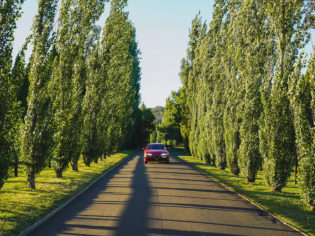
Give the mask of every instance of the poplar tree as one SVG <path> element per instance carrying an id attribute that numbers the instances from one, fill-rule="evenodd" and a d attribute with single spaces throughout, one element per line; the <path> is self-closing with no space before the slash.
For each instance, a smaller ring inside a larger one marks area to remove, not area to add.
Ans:
<path id="1" fill-rule="evenodd" d="M 213 59 L 209 62 L 211 67 L 211 79 L 213 91 L 207 96 L 211 96 L 211 104 L 209 108 L 210 112 L 209 116 L 210 120 L 210 124 L 212 131 L 212 137 L 213 153 L 215 156 L 216 165 L 222 170 L 225 169 L 227 163 L 226 160 L 223 117 L 226 101 L 224 95 L 224 89 L 226 81 L 226 75 L 220 72 L 225 71 L 224 64 L 224 53 L 226 50 L 226 37 L 223 37 L 227 31 L 228 23 L 227 19 L 229 19 L 228 15 L 228 2 L 221 0 L 216 0 L 214 6 L 214 10 L 213 19 L 210 25 L 211 36 L 214 49 L 214 55 Z"/>
<path id="2" fill-rule="evenodd" d="M 241 112 L 242 112 L 244 92 L 243 83 L 240 77 L 239 67 L 243 62 L 244 55 L 241 55 L 243 51 L 239 46 L 239 44 L 242 38 L 237 28 L 237 12 L 239 11 L 240 5 L 238 0 L 232 0 L 227 6 L 229 13 L 229 17 L 226 32 L 226 53 L 224 61 L 225 67 L 223 72 L 226 77 L 226 81 L 224 93 L 226 100 L 223 119 L 225 147 L 227 165 L 229 168 L 231 173 L 238 175 L 240 171 L 239 164 L 239 150 L 241 141 L 240 138 Z"/>
<path id="3" fill-rule="evenodd" d="M 16 110 L 17 107 L 13 104 L 14 98 L 14 91 L 11 89 L 15 87 L 10 73 L 12 66 L 12 55 L 14 36 L 14 31 L 16 28 L 16 22 L 20 15 L 21 11 L 21 6 L 25 0 L 7 0 L 5 1 L 0 1 L 0 73 L 0 189 L 1 189 L 8 174 L 8 169 L 10 161 L 10 155 L 9 150 L 12 149 L 12 142 L 10 142 L 10 130 L 15 123 L 14 116 L 12 116 L 12 112 Z"/>
<path id="4" fill-rule="evenodd" d="M 31 41 L 31 36 L 32 35 L 28 36 L 22 48 L 17 55 L 15 59 L 15 62 L 12 69 L 12 81 L 14 84 L 14 89 L 17 101 L 20 102 L 20 105 L 23 111 L 22 117 L 24 117 L 26 113 L 27 109 L 27 101 L 29 85 L 29 81 L 30 63 L 31 59 L 30 58 L 28 63 L 26 63 L 25 58 L 25 52 L 26 52 Z"/>
<path id="5" fill-rule="evenodd" d="M 193 62 L 194 58 L 194 51 L 196 47 L 196 41 L 198 40 L 198 36 L 199 30 L 196 30 L 193 28 L 197 26 L 197 22 L 200 24 L 195 17 L 192 23 L 192 28 L 190 29 L 190 33 L 189 37 L 190 39 L 188 44 L 189 46 L 186 51 L 187 51 L 187 56 L 181 60 L 181 70 L 179 74 L 181 79 L 182 86 L 181 89 L 181 93 L 183 97 L 183 104 L 181 104 L 181 112 L 184 117 L 185 117 L 182 122 L 181 125 L 181 134 L 185 143 L 186 146 L 189 146 L 189 130 L 190 132 L 189 122 L 190 114 L 188 102 L 188 97 L 190 93 L 188 91 L 188 87 L 191 83 L 189 80 L 189 73 L 192 67 Z M 194 37 L 195 35 L 196 33 L 196 37 Z"/>
<path id="6" fill-rule="evenodd" d="M 82 128 L 84 116 L 82 112 L 83 101 L 87 87 L 87 80 L 89 68 L 88 68 L 87 64 L 88 59 L 91 55 L 96 45 L 95 45 L 99 38 L 100 32 L 100 27 L 89 23 L 84 24 L 85 20 L 88 22 L 89 13 L 85 13 L 87 17 L 80 25 L 83 25 L 82 30 L 78 39 L 78 44 L 77 57 L 76 61 L 74 65 L 73 78 L 73 103 L 72 108 L 73 114 L 73 118 L 71 122 L 72 126 L 72 135 L 71 133 L 72 141 L 71 140 L 72 148 L 72 152 L 70 155 L 72 168 L 74 171 L 78 171 L 78 161 L 81 154 L 82 144 Z M 103 8 L 102 2 L 100 5 L 95 5 L 95 7 L 100 7 L 96 12 L 95 19 L 92 18 L 91 21 L 95 22 L 95 20 L 99 18 Z M 94 5 L 91 3 L 86 3 L 90 6 Z M 89 10 L 93 12 L 93 8 Z M 97 162 L 97 158 L 93 160 Z M 97 4 L 95 1 L 94 4 Z"/>
<path id="7" fill-rule="evenodd" d="M 180 74 L 182 85 L 180 93 L 181 99 L 180 105 L 181 109 L 181 119 L 180 128 L 183 139 L 186 147 L 189 147 L 190 151 L 195 154 L 196 147 L 192 144 L 195 143 L 195 138 L 196 118 L 190 114 L 197 114 L 192 110 L 195 110 L 197 105 L 195 101 L 196 85 L 197 79 L 194 75 L 193 68 L 195 63 L 196 55 L 196 50 L 202 38 L 205 36 L 206 30 L 205 24 L 202 24 L 202 20 L 199 12 L 194 18 L 192 22 L 191 28 L 189 34 L 189 39 L 186 58 L 183 58 L 181 64 L 181 70 Z"/>
<path id="8" fill-rule="evenodd" d="M 257 173 L 261 168 L 262 162 L 262 158 L 259 151 L 259 121 L 262 109 L 260 90 L 263 80 L 266 76 L 265 69 L 266 60 L 270 58 L 268 54 L 268 37 L 269 33 L 265 24 L 266 18 L 264 2 L 260 0 L 254 1 L 250 0 L 248 1 L 243 1 L 239 9 L 237 18 L 235 23 L 239 33 L 237 36 L 241 38 L 238 46 L 241 50 L 239 57 L 244 57 L 245 61 L 240 59 L 242 63 L 239 64 L 240 77 L 244 85 L 244 89 L 245 95 L 243 101 L 243 106 L 241 115 L 240 140 L 241 140 L 239 152 L 239 165 L 241 172 L 248 182 L 254 182 L 256 178 Z M 274 45 L 272 41 L 270 45 Z"/>
<path id="9" fill-rule="evenodd" d="M 243 61 L 243 55 L 241 55 L 242 49 L 238 45 L 241 38 L 237 29 L 236 17 L 240 5 L 238 0 L 233 0 L 228 4 L 229 14 L 229 23 L 227 27 L 227 40 L 226 38 L 227 46 L 225 60 L 225 68 L 223 72 L 226 76 L 226 82 L 224 94 L 226 101 L 223 118 L 225 147 L 227 165 L 233 175 L 238 175 L 240 171 L 238 164 L 239 160 L 240 134 L 241 113 L 243 102 L 242 104 L 244 90 L 242 86 L 241 78 L 239 78 L 239 66 Z"/>
<path id="10" fill-rule="evenodd" d="M 182 141 L 180 130 L 181 115 L 180 110 L 180 106 L 178 102 L 179 93 L 174 91 L 173 90 L 171 96 L 167 98 L 166 103 L 166 105 L 164 109 L 164 115 L 161 123 L 158 127 L 159 137 L 163 137 L 163 138 L 159 140 L 168 144 L 172 144 L 179 145 Z"/>
<path id="11" fill-rule="evenodd" d="M 20 147 L 20 129 L 23 123 L 23 119 L 26 112 L 27 105 L 26 104 L 27 93 L 29 85 L 28 73 L 28 69 L 25 60 L 25 51 L 27 50 L 27 46 L 30 40 L 30 37 L 28 37 L 25 43 L 20 51 L 17 55 L 15 61 L 11 74 L 12 82 L 11 90 L 12 94 L 11 106 L 8 113 L 10 124 L 9 123 L 10 131 L 8 137 L 9 143 L 10 143 L 9 147 L 11 160 L 10 161 L 14 168 L 15 177 L 19 176 L 18 175 L 18 170 Z"/>
<path id="12" fill-rule="evenodd" d="M 101 123 L 102 118 L 100 117 L 101 103 L 101 99 L 107 91 L 103 89 L 106 82 L 105 78 L 99 74 L 101 64 L 99 62 L 99 44 L 95 48 L 88 61 L 88 74 L 86 84 L 86 92 L 83 101 L 83 111 L 82 115 L 84 116 L 83 120 L 82 143 L 82 153 L 84 162 L 86 166 L 90 166 L 90 162 L 97 160 L 102 153 L 103 149 L 101 148 L 102 144 L 102 135 L 99 133 L 105 131 L 101 129 Z"/>
<path id="13" fill-rule="evenodd" d="M 62 173 L 72 159 L 73 169 L 77 170 L 76 164 L 80 153 L 80 142 L 82 122 L 81 115 L 82 109 L 81 105 L 84 94 L 85 88 L 86 67 L 85 62 L 90 49 L 88 46 L 89 36 L 95 27 L 95 23 L 99 18 L 103 11 L 104 7 L 104 0 L 75 1 L 71 0 L 63 0 L 61 6 L 57 33 L 56 48 L 58 55 L 58 60 L 55 64 L 54 69 L 54 80 L 52 84 L 53 90 L 55 116 L 54 117 L 54 124 L 56 131 L 54 135 L 54 140 L 53 163 L 57 177 L 62 177 Z"/>
<path id="14" fill-rule="evenodd" d="M 267 88 L 271 87 L 270 93 L 263 91 L 262 101 L 263 103 L 264 120 L 260 129 L 260 148 L 264 161 L 264 166 L 263 171 L 266 182 L 274 191 L 280 191 L 286 184 L 289 178 L 292 165 L 296 155 L 295 142 L 295 134 L 292 115 L 288 95 L 288 79 L 293 70 L 293 66 L 297 58 L 298 49 L 303 46 L 305 32 L 303 28 L 303 24 L 302 17 L 305 12 L 303 0 L 292 0 L 288 1 L 282 0 L 278 0 L 265 3 L 271 30 L 275 37 L 277 49 L 276 52 L 277 64 L 275 70 L 274 76 L 271 80 L 267 81 Z"/>
<path id="15" fill-rule="evenodd" d="M 140 106 L 140 115 L 138 129 L 136 129 L 137 131 L 138 142 L 138 146 L 143 146 L 147 145 L 150 141 L 150 134 L 152 134 L 155 130 L 155 119 L 154 115 L 151 110 L 152 109 L 147 108 L 144 103 Z"/>
<path id="16" fill-rule="evenodd" d="M 102 143 L 105 149 L 104 153 L 111 153 L 118 150 L 123 147 L 127 146 L 132 141 L 131 138 L 133 137 L 140 97 L 139 93 L 140 85 L 139 86 L 141 71 L 140 73 L 139 58 L 140 52 L 137 45 L 135 28 L 132 25 L 128 18 L 128 13 L 123 11 L 128 2 L 124 0 L 112 0 L 110 14 L 106 21 L 100 45 L 101 48 L 99 58 L 101 65 L 98 74 L 102 78 L 101 89 L 103 91 L 101 99 L 100 124 L 100 128 L 102 131 Z"/>
<path id="17" fill-rule="evenodd" d="M 25 165 L 29 187 L 35 189 L 35 175 L 39 173 L 45 166 L 49 153 L 51 142 L 50 135 L 51 137 L 51 112 L 49 112 L 49 105 L 48 86 L 50 75 L 47 64 L 49 60 L 49 52 L 51 48 L 53 38 L 52 35 L 55 13 L 57 4 L 57 0 L 40 0 L 38 6 L 38 11 L 35 17 L 33 28 L 33 44 L 32 63 L 30 71 L 30 84 L 28 100 L 28 107 L 24 125 L 21 136 L 21 150 L 23 161 Z"/>
<path id="18" fill-rule="evenodd" d="M 208 94 L 211 89 L 207 80 L 209 79 L 208 75 L 204 72 L 207 67 L 208 59 L 208 47 L 207 43 L 209 38 L 208 37 L 205 22 L 200 31 L 200 37 L 198 41 L 197 47 L 195 51 L 195 59 L 191 76 L 194 77 L 196 82 L 195 87 L 196 94 L 195 98 L 195 104 L 192 103 L 192 124 L 193 124 L 191 132 L 192 132 L 194 151 L 195 155 L 201 159 L 205 162 L 210 162 L 211 155 L 209 151 L 213 149 L 209 148 L 211 144 L 211 137 L 208 131 L 212 130 L 211 129 L 208 118 L 209 110 L 208 104 L 210 101 Z"/>
<path id="19" fill-rule="evenodd" d="M 212 72 L 213 68 L 212 61 L 216 51 L 213 35 L 213 29 L 210 23 L 210 29 L 201 40 L 197 51 L 200 56 L 196 59 L 196 63 L 199 68 L 196 72 L 197 76 L 199 74 L 197 90 L 199 93 L 199 100 L 201 100 L 203 104 L 198 108 L 200 116 L 196 121 L 200 128 L 198 129 L 200 133 L 200 144 L 198 149 L 201 151 L 202 158 L 207 162 L 211 162 L 214 166 L 215 164 L 216 156 L 215 152 L 213 130 L 213 124 L 211 121 L 212 109 L 211 107 L 213 103 L 212 96 L 214 89 L 214 77 Z M 200 119 L 200 123 L 197 121 Z"/>
<path id="20" fill-rule="evenodd" d="M 290 75 L 289 92 L 290 100 L 293 108 L 294 116 L 294 122 L 296 137 L 296 141 L 299 157 L 299 183 L 300 191 L 303 202 L 307 205 L 314 211 L 315 207 L 315 131 L 315 65 L 315 57 L 313 53 L 309 62 L 306 74 L 302 76 L 303 63 L 302 58 L 296 63 L 294 72 Z"/>
<path id="21" fill-rule="evenodd" d="M 299 165 L 299 184 L 303 201 L 314 210 L 314 134 L 314 54 L 309 62 L 307 72 L 303 75 L 304 63 L 302 59 L 297 61 L 299 53 L 309 40 L 310 36 L 307 30 L 314 27 L 312 13 L 314 6 L 312 1 L 294 0 L 263 1 L 259 0 L 216 0 L 214 4 L 214 14 L 208 31 L 196 30 L 202 28 L 198 16 L 194 19 L 186 58 L 182 60 L 181 71 L 182 87 L 179 92 L 181 134 L 188 144 L 191 154 L 206 161 L 215 161 L 217 166 L 222 170 L 228 165 L 232 173 L 237 174 L 241 172 L 248 182 L 254 182 L 259 169 L 263 171 L 264 178 L 273 191 L 279 191 L 286 185 L 294 162 Z M 171 131 L 166 129 L 163 135 L 159 131 L 159 138 L 167 137 Z"/>

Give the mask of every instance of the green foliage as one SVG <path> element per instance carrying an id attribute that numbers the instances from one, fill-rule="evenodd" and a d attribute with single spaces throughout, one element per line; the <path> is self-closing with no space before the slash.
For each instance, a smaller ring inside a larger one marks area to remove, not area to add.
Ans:
<path id="1" fill-rule="evenodd" d="M 72 161 L 73 169 L 77 171 L 76 164 L 80 155 L 81 143 L 82 111 L 82 103 L 85 91 L 86 75 L 86 61 L 93 46 L 90 42 L 95 38 L 95 31 L 97 36 L 97 30 L 95 23 L 103 12 L 105 0 L 74 1 L 70 0 L 64 0 L 61 5 L 56 43 L 56 48 L 58 56 L 53 69 L 52 94 L 55 114 L 54 119 L 55 132 L 54 139 L 53 162 L 57 177 L 62 177 L 62 173 L 70 161 Z"/>
<path id="2" fill-rule="evenodd" d="M 225 149 L 227 166 L 234 175 L 238 175 L 240 173 L 239 162 L 239 150 L 241 142 L 240 131 L 241 124 L 242 120 L 242 116 L 241 116 L 244 103 L 243 101 L 245 92 L 244 90 L 242 78 L 239 75 L 239 68 L 242 63 L 243 55 L 240 55 L 242 50 L 240 50 L 239 42 L 235 42 L 234 37 L 239 37 L 238 32 L 233 26 L 229 26 L 226 33 L 230 36 L 227 39 L 226 59 L 225 68 L 224 72 L 226 76 L 224 95 L 226 102 L 224 110 L 223 119 L 224 131 Z M 231 4 L 229 8 L 231 12 L 231 15 L 235 14 L 236 9 L 234 9 L 234 4 Z M 234 25 L 237 18 L 235 17 L 233 22 L 230 23 L 230 25 Z"/>
<path id="3" fill-rule="evenodd" d="M 157 141 L 157 128 L 156 126 L 154 130 L 150 135 L 150 143 L 156 143 Z"/>
<path id="4" fill-rule="evenodd" d="M 151 109 L 147 108 L 144 104 L 142 104 L 139 111 L 139 115 L 136 128 L 137 133 L 136 135 L 137 145 L 138 147 L 145 146 L 150 142 L 155 142 L 155 136 L 154 134 L 155 130 L 155 126 L 156 122 L 155 117 Z M 151 137 L 151 134 L 154 135 L 153 137 Z"/>
<path id="5" fill-rule="evenodd" d="M 105 153 L 111 153 L 118 150 L 123 147 L 134 145 L 133 141 L 135 140 L 136 132 L 135 128 L 137 119 L 140 100 L 140 79 L 141 75 L 140 64 L 140 52 L 136 40 L 136 31 L 132 24 L 128 18 L 128 13 L 123 11 L 127 1 L 111 1 L 111 9 L 110 14 L 106 21 L 103 31 L 103 35 L 100 44 L 100 50 L 99 61 L 101 66 L 97 73 L 102 81 L 101 85 L 103 93 L 101 93 L 101 110 L 100 114 L 103 136 L 103 144 Z"/>
<path id="6" fill-rule="evenodd" d="M 145 132 L 143 139 L 147 140 L 154 129 L 154 117 L 150 110 L 146 109 L 140 110 L 140 53 L 136 39 L 136 30 L 128 18 L 128 13 L 123 10 L 127 4 L 127 0 L 112 0 L 111 5 L 111 11 L 104 28 L 101 40 L 100 36 L 101 28 L 95 25 L 103 11 L 106 0 L 61 0 L 57 22 L 55 18 L 58 0 L 39 0 L 38 5 L 38 11 L 34 19 L 32 35 L 28 37 L 24 46 L 17 56 L 13 67 L 12 64 L 12 50 L 13 34 L 23 1 L 8 0 L 0 3 L 0 61 L 1 65 L 0 76 L 0 185 L 1 188 L 7 175 L 9 164 L 15 164 L 16 176 L 20 160 L 19 153 L 26 170 L 29 186 L 35 189 L 35 178 L 47 164 L 53 164 L 57 177 L 61 177 L 64 170 L 71 162 L 73 171 L 78 171 L 78 162 L 81 155 L 86 165 L 90 165 L 92 161 L 97 162 L 98 158 L 110 155 L 124 147 L 136 146 L 137 128 Z M 33 49 L 29 64 L 25 63 L 25 52 L 31 40 Z M 58 23 L 57 32 L 54 32 L 54 22 Z M 137 127 L 138 123 L 142 128 Z M 23 125 L 23 116 L 25 121 Z"/>
<path id="7" fill-rule="evenodd" d="M 171 97 L 167 98 L 166 103 L 166 105 L 164 109 L 164 115 L 161 123 L 157 128 L 158 132 L 157 137 L 158 135 L 158 142 L 161 142 L 169 144 L 175 144 L 179 145 L 182 141 L 180 131 L 181 113 L 179 103 L 178 104 L 179 93 L 173 91 Z"/>
<path id="8" fill-rule="evenodd" d="M 25 164 L 29 185 L 31 188 L 35 188 L 35 175 L 39 173 L 46 165 L 46 160 L 50 154 L 51 140 L 51 128 L 52 114 L 50 111 L 50 102 L 48 94 L 48 86 L 50 75 L 49 65 L 51 64 L 49 52 L 53 41 L 52 33 L 57 3 L 57 0 L 51 0 L 47 1 L 41 0 L 38 5 L 38 11 L 35 17 L 33 28 L 33 45 L 32 62 L 30 70 L 30 84 L 28 100 L 27 113 L 25 117 L 25 123 L 22 129 L 21 140 L 21 150 L 23 161 Z"/>
<path id="9" fill-rule="evenodd" d="M 281 191 L 281 188 L 285 186 L 287 181 L 290 176 L 290 172 L 293 165 L 293 161 L 295 153 L 294 131 L 291 114 L 289 108 L 289 101 L 284 91 L 280 91 L 276 89 L 273 92 L 269 111 L 265 110 L 265 126 L 262 130 L 262 132 L 266 132 L 268 138 L 267 151 L 267 155 L 263 155 L 264 159 L 264 175 L 267 183 L 272 187 L 274 191 Z"/>
<path id="10" fill-rule="evenodd" d="M 270 29 L 276 40 L 276 48 L 275 57 L 278 62 L 275 66 L 274 72 L 274 77 L 266 81 L 267 85 L 263 86 L 268 90 L 263 92 L 262 98 L 264 110 L 264 121 L 262 122 L 260 139 L 261 139 L 260 149 L 264 160 L 264 175 L 267 183 L 272 187 L 274 191 L 281 191 L 281 188 L 285 186 L 290 174 L 291 168 L 296 155 L 295 142 L 295 133 L 293 123 L 293 119 L 288 96 L 288 79 L 293 70 L 293 66 L 297 58 L 298 49 L 304 45 L 306 32 L 305 32 L 302 19 L 304 10 L 304 1 L 296 0 L 292 0 L 290 5 L 283 1 L 278 1 L 266 4 L 266 11 L 269 16 L 270 25 Z"/>
<path id="11" fill-rule="evenodd" d="M 226 99 L 224 95 L 224 92 L 226 76 L 224 72 L 225 70 L 224 60 L 225 54 L 223 53 L 226 49 L 226 42 L 224 41 L 222 36 L 226 33 L 228 24 L 228 16 L 224 15 L 227 13 L 226 3 L 223 1 L 217 1 L 214 7 L 213 21 L 210 24 L 210 29 L 208 34 L 209 40 L 208 42 L 212 45 L 210 57 L 211 54 L 210 60 L 208 61 L 209 75 L 208 74 L 209 88 L 206 94 L 209 98 L 208 113 L 209 130 L 211 137 L 211 152 L 210 154 L 213 158 L 217 166 L 223 171 L 227 165 L 225 148 L 224 129 L 224 124 L 223 120 L 224 114 L 224 108 L 226 103 Z"/>
<path id="12" fill-rule="evenodd" d="M 10 144 L 9 146 L 10 158 L 11 165 L 14 165 L 15 169 L 15 175 L 18 176 L 18 168 L 20 152 L 20 130 L 23 124 L 23 119 L 26 113 L 27 109 L 27 101 L 29 82 L 29 69 L 25 62 L 25 52 L 30 41 L 30 37 L 26 38 L 26 42 L 16 57 L 14 65 L 12 69 L 12 84 L 11 88 L 12 94 L 12 100 L 11 107 L 7 115 L 8 115 L 10 123 L 9 125 L 10 129 L 7 138 Z"/>
<path id="13" fill-rule="evenodd" d="M 223 94 L 223 89 L 222 84 L 219 83 L 219 84 L 215 86 L 213 94 L 213 103 L 211 107 L 211 111 L 212 113 L 210 117 L 211 120 L 210 123 L 212 127 L 213 145 L 215 157 L 216 165 L 222 170 L 224 170 L 226 166 L 225 145 L 224 135 L 223 116 L 224 101 Z"/>
<path id="14" fill-rule="evenodd" d="M 302 122 L 302 117 L 311 117 L 297 112 L 300 103 L 294 101 L 308 93 L 306 89 L 296 94 L 294 89 L 298 84 L 300 76 L 296 75 L 294 84 L 289 95 L 289 80 L 294 74 L 294 65 L 302 48 L 306 45 L 310 36 L 308 30 L 312 25 L 310 21 L 313 9 L 313 4 L 302 0 L 278 1 L 247 0 L 242 1 L 236 0 L 215 0 L 214 5 L 213 18 L 209 25 L 209 31 L 198 15 L 194 18 L 189 35 L 189 40 L 186 58 L 182 60 L 180 76 L 182 81 L 182 87 L 179 91 L 179 98 L 177 102 L 180 108 L 178 111 L 180 130 L 183 141 L 193 155 L 199 158 L 206 163 L 211 163 L 223 170 L 227 165 L 234 175 L 242 174 L 248 182 L 254 182 L 258 171 L 262 170 L 267 184 L 275 191 L 281 191 L 289 179 L 293 164 L 303 163 L 304 167 L 300 167 L 300 184 L 303 194 L 303 198 L 309 205 L 313 204 L 312 190 L 314 183 L 309 179 L 314 179 L 312 169 L 314 153 L 302 155 L 299 150 L 302 146 L 301 135 L 297 129 L 309 130 L 306 120 Z M 304 148 L 314 149 L 308 140 Z M 165 129 L 165 134 L 172 134 L 175 130 Z M 310 107 L 303 113 L 313 114 Z M 310 104 L 312 95 L 309 96 L 306 104 Z M 309 87 L 312 88 L 312 77 L 310 77 Z M 297 156 L 295 142 L 297 146 L 299 158 Z"/>
<path id="15" fill-rule="evenodd" d="M 81 151 L 83 156 L 84 162 L 88 167 L 93 160 L 97 160 L 101 153 L 102 155 L 101 142 L 98 130 L 102 128 L 98 126 L 98 117 L 100 112 L 101 106 L 101 97 L 104 92 L 101 88 L 102 88 L 101 79 L 97 72 L 99 68 L 98 54 L 97 47 L 95 51 L 91 55 L 89 59 L 89 70 L 90 72 L 87 78 L 86 85 L 86 92 L 83 101 L 83 114 L 82 112 L 83 117 L 82 144 Z"/>
<path id="16" fill-rule="evenodd" d="M 102 37 L 98 44 L 94 45 L 94 49 L 88 58 L 88 62 L 86 86 L 86 92 L 83 101 L 83 124 L 81 144 L 82 146 L 82 154 L 86 165 L 90 165 L 91 161 L 96 161 L 101 156 L 105 157 L 125 146 L 136 145 L 136 132 L 139 116 L 139 102 L 140 98 L 139 91 L 140 87 L 139 83 L 140 79 L 139 53 L 135 37 L 135 30 L 128 18 L 128 14 L 123 11 L 127 1 L 112 1 L 110 14 L 106 21 L 103 31 Z"/>
<path id="17" fill-rule="evenodd" d="M 242 5 L 239 7 L 237 16 L 235 20 L 238 24 L 235 31 L 237 36 L 242 38 L 242 41 L 236 43 L 239 51 L 242 47 L 243 49 L 242 53 L 238 52 L 238 68 L 243 85 L 244 93 L 241 115 L 240 137 L 241 143 L 239 149 L 239 166 L 242 174 L 246 177 L 249 182 L 254 182 L 258 171 L 261 167 L 262 158 L 259 152 L 259 120 L 261 115 L 262 109 L 260 90 L 261 85 L 266 74 L 264 67 L 267 58 L 270 58 L 268 54 L 268 37 L 269 33 L 267 27 L 264 23 L 266 19 L 263 2 L 261 1 L 244 1 Z M 246 60 L 241 59 L 245 54 Z"/>
<path id="18" fill-rule="evenodd" d="M 202 40 L 205 36 L 206 32 L 206 24 L 201 22 L 203 21 L 198 13 L 192 21 L 192 25 L 189 34 L 189 39 L 187 52 L 187 56 L 182 61 L 181 70 L 180 75 L 183 86 L 178 93 L 177 100 L 178 105 L 179 103 L 181 115 L 180 116 L 181 119 L 180 124 L 180 130 L 183 140 L 184 146 L 189 147 L 191 152 L 196 154 L 202 157 L 203 155 L 199 153 L 205 153 L 204 149 L 201 151 L 197 149 L 197 144 L 200 143 L 198 139 L 199 137 L 199 132 L 198 121 L 201 108 L 197 106 L 203 102 L 196 99 L 202 99 L 205 97 L 200 94 L 200 96 L 196 96 L 198 89 L 204 90 L 202 85 L 200 88 L 197 87 L 202 84 L 198 80 L 196 76 L 200 73 L 200 62 L 203 62 L 198 57 L 203 58 L 204 56 L 202 51 L 197 51 L 198 46 L 201 44 Z M 198 58 L 199 63 L 195 62 Z"/>
<path id="19" fill-rule="evenodd" d="M 15 100 L 20 103 L 21 108 L 23 109 L 23 114 L 19 116 L 23 118 L 26 114 L 27 108 L 27 101 L 29 85 L 29 76 L 30 64 L 26 64 L 25 59 L 25 52 L 27 49 L 31 39 L 31 36 L 27 37 L 27 38 L 25 43 L 20 51 L 16 56 L 14 65 L 12 69 L 12 75 L 13 89 L 15 96 Z"/>
<path id="20" fill-rule="evenodd" d="M 235 53 L 236 47 L 232 46 L 229 49 L 231 57 L 229 60 L 229 70 L 227 74 L 226 88 L 224 94 L 226 98 L 226 102 L 223 119 L 224 129 L 225 148 L 227 165 L 230 170 L 234 175 L 238 175 L 240 173 L 239 162 L 239 150 L 241 142 L 240 133 L 240 128 L 242 119 L 241 114 L 243 103 L 244 92 L 244 88 L 242 86 L 242 80 L 235 79 L 237 71 L 235 63 L 237 54 Z M 232 57 L 234 62 L 232 65 Z"/>
<path id="21" fill-rule="evenodd" d="M 10 151 L 14 145 L 9 138 L 13 136 L 10 135 L 11 129 L 15 129 L 14 119 L 13 112 L 16 111 L 14 84 L 10 71 L 12 67 L 12 51 L 13 47 L 12 45 L 14 38 L 13 34 L 16 27 L 16 21 L 20 15 L 21 10 L 21 6 L 24 1 L 22 0 L 9 0 L 0 2 L 0 46 L 0 77 L 0 190 L 4 183 L 4 181 L 7 177 L 7 173 L 10 160 Z"/>
<path id="22" fill-rule="evenodd" d="M 296 64 L 294 72 L 291 76 L 289 93 L 290 101 L 292 105 L 294 114 L 294 121 L 297 147 L 299 156 L 299 183 L 302 200 L 314 210 L 315 206 L 315 134 L 314 130 L 315 124 L 315 76 L 315 57 L 313 53 L 308 65 L 307 71 L 305 75 L 301 75 L 301 71 L 303 67 L 302 58 Z"/>

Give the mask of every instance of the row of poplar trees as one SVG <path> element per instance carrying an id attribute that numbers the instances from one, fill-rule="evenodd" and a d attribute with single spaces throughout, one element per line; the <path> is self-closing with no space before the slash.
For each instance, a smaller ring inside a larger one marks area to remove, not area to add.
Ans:
<path id="1" fill-rule="evenodd" d="M 190 33 L 190 39 L 186 57 L 182 61 L 180 76 L 182 81 L 182 87 L 169 98 L 165 111 L 170 117 L 164 117 L 160 131 L 165 134 L 165 128 L 178 130 L 192 154 L 224 170 L 227 166 L 233 174 L 244 176 L 248 182 L 255 182 L 258 171 L 262 171 L 265 181 L 273 191 L 279 191 L 286 186 L 292 171 L 298 172 L 298 181 L 303 201 L 314 210 L 315 206 L 315 65 L 315 54 L 304 56 L 303 49 L 310 39 L 310 30 L 315 27 L 314 1 L 294 0 L 275 0 L 271 1 L 257 0 L 215 0 L 213 18 L 209 25 L 203 22 L 198 14 L 193 21 Z M 176 111 L 180 106 L 180 127 L 174 122 L 168 121 L 176 118 Z"/>
<path id="2" fill-rule="evenodd" d="M 24 0 L 0 0 L 0 62 L 1 66 L 0 81 L 0 189 L 4 183 L 11 165 L 23 162 L 26 170 L 29 186 L 35 189 L 35 176 L 48 165 L 53 165 L 57 177 L 61 177 L 64 170 L 71 164 L 73 170 L 78 171 L 78 161 L 81 156 L 88 167 L 92 161 L 97 162 L 98 158 L 105 157 L 120 149 L 136 145 L 135 141 L 136 128 L 142 113 L 139 107 L 140 97 L 139 93 L 141 72 L 139 64 L 140 54 L 135 37 L 135 29 L 124 10 L 128 0 L 112 0 L 110 12 L 103 30 L 96 24 L 104 10 L 107 0 L 38 0 L 38 11 L 33 21 L 32 34 L 26 41 L 24 46 L 18 55 L 13 66 L 12 60 L 13 34 L 16 27 L 16 21 L 21 13 L 21 6 Z M 25 62 L 25 51 L 30 42 L 33 46 L 29 64 Z"/>

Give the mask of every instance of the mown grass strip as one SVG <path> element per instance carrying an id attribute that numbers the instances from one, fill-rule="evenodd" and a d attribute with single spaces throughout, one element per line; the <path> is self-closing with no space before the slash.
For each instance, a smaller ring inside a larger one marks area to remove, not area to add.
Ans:
<path id="1" fill-rule="evenodd" d="M 53 168 L 46 168 L 36 177 L 36 189 L 34 190 L 28 188 L 26 181 L 26 176 L 21 166 L 19 177 L 13 177 L 12 174 L 6 182 L 4 186 L 0 191 L 0 235 L 15 235 L 17 234 L 66 201 L 84 188 L 101 174 L 112 167 L 123 159 L 134 152 L 132 151 L 126 151 L 124 152 L 118 153 L 106 158 L 106 160 L 100 161 L 97 163 L 92 163 L 90 167 L 86 167 L 81 159 L 78 164 L 79 172 L 74 172 L 70 168 L 65 171 L 62 179 L 56 178 Z"/>
<path id="2" fill-rule="evenodd" d="M 292 176 L 291 177 L 286 187 L 282 189 L 282 193 L 276 193 L 271 191 L 268 186 L 266 186 L 260 172 L 255 183 L 246 183 L 245 179 L 241 176 L 236 176 L 230 173 L 229 169 L 222 171 L 215 167 L 203 163 L 203 161 L 197 158 L 190 156 L 186 153 L 180 153 L 178 157 L 187 162 L 195 166 L 208 175 L 254 202 L 276 216 L 284 220 L 294 226 L 311 235 L 315 235 L 315 214 L 302 204 L 299 194 L 299 190 Z"/>

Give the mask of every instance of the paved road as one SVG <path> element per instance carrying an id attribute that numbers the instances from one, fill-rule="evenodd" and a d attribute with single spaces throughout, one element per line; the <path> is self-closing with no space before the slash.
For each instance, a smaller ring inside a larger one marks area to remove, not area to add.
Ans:
<path id="1" fill-rule="evenodd" d="M 281 223 L 266 215 L 246 201 L 222 187 L 216 182 L 209 179 L 193 169 L 175 157 L 171 158 L 171 164 L 153 163 L 143 165 L 143 156 L 139 153 L 132 157 L 123 165 L 99 181 L 91 188 L 54 217 L 29 235 L 52 235 L 125 235 L 129 236 L 156 235 L 293 235 L 297 233 Z"/>

